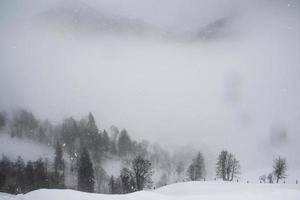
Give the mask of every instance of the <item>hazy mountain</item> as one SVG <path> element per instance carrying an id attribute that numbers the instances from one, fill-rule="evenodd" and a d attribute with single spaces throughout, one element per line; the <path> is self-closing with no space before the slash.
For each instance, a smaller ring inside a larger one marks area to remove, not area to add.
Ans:
<path id="1" fill-rule="evenodd" d="M 112 32 L 116 33 L 125 32 L 137 33 L 146 31 L 149 28 L 147 24 L 136 19 L 127 19 L 112 15 L 98 10 L 81 1 L 62 1 L 57 5 L 33 17 L 33 21 L 38 22 L 42 24 L 47 26 L 54 27 L 59 30 L 66 31 L 80 32 L 89 33 Z"/>
<path id="2" fill-rule="evenodd" d="M 33 17 L 33 21 L 48 27 L 52 27 L 59 31 L 69 31 L 73 33 L 88 33 L 93 34 L 104 33 L 125 34 L 123 33 L 140 34 L 150 33 L 160 37 L 178 40 L 186 40 L 211 39 L 220 38 L 228 35 L 228 30 L 230 26 L 230 22 L 232 18 L 227 17 L 217 18 L 202 25 L 203 22 L 199 23 L 198 27 L 188 30 L 174 30 L 168 27 L 154 27 L 147 23 L 141 20 L 133 18 L 128 18 L 117 16 L 93 7 L 82 1 L 67 1 L 69 0 L 58 3 L 57 5 L 38 14 Z"/>
<path id="3" fill-rule="evenodd" d="M 199 32 L 196 34 L 196 38 L 201 39 L 213 39 L 220 38 L 228 36 L 229 33 L 230 23 L 232 20 L 232 18 L 230 17 L 223 17 L 205 25 L 204 27 L 200 28 Z"/>

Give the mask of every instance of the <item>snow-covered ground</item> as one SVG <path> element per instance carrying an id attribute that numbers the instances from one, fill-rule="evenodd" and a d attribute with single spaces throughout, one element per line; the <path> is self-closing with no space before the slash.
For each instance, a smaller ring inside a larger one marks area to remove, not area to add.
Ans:
<path id="1" fill-rule="evenodd" d="M 0 192 L 0 200 L 7 200 L 14 197 L 14 196 L 9 194 Z"/>
<path id="2" fill-rule="evenodd" d="M 239 183 L 217 182 L 212 181 L 210 182 L 189 182 L 173 184 L 151 191 L 145 191 L 137 192 L 125 195 L 110 195 L 86 193 L 70 190 L 51 190 L 43 189 L 31 192 L 24 195 L 18 195 L 14 197 L 0 198 L 2 200 L 63 200 L 67 199 L 78 200 L 155 200 L 170 200 L 174 199 L 191 200 L 196 200 L 200 199 L 205 200 L 224 200 L 228 199 L 233 200 L 280 200 L 284 199 L 289 200 L 300 200 L 300 185 L 292 184 L 249 184 Z"/>

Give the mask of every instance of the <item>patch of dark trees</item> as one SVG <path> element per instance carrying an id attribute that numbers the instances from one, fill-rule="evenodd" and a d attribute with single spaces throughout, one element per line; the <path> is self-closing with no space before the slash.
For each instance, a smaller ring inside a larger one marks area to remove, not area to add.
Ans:
<path id="1" fill-rule="evenodd" d="M 15 194 L 29 192 L 37 189 L 44 188 L 57 188 L 61 189 L 66 188 L 64 181 L 64 161 L 62 157 L 62 150 L 58 143 L 56 149 L 56 154 L 53 168 L 49 166 L 48 161 L 41 158 L 35 161 L 28 161 L 26 164 L 23 159 L 19 156 L 15 161 L 11 161 L 7 156 L 2 156 L 2 159 L 0 161 L 0 191 L 3 192 Z"/>

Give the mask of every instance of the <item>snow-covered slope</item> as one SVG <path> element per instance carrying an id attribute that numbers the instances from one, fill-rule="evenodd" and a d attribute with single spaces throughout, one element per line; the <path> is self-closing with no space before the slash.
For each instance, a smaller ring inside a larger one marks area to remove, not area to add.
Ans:
<path id="1" fill-rule="evenodd" d="M 196 200 L 200 199 L 205 200 L 207 199 L 212 200 L 225 199 L 236 200 L 234 199 L 243 200 L 241 199 L 250 200 L 279 200 L 284 199 L 293 200 L 300 199 L 300 185 L 292 184 L 249 184 L 237 183 L 215 182 L 188 182 L 184 183 L 180 183 L 167 186 L 151 191 L 143 191 L 125 195 L 109 195 L 85 193 L 71 190 L 49 190 L 43 189 L 31 192 L 24 195 L 18 195 L 10 200 L 61 200 L 67 199 L 78 200 L 125 200 L 123 199 L 132 200 L 169 200 L 173 199 Z"/>

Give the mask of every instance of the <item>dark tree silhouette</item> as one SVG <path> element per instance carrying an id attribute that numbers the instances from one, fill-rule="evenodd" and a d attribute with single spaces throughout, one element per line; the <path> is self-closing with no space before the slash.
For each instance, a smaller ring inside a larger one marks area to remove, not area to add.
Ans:
<path id="1" fill-rule="evenodd" d="M 88 152 L 86 148 L 83 148 L 80 155 L 78 167 L 78 190 L 86 192 L 94 192 L 94 172 L 92 163 Z"/>
<path id="2" fill-rule="evenodd" d="M 216 166 L 216 175 L 221 178 L 225 181 L 232 181 L 234 177 L 237 177 L 240 173 L 240 167 L 241 169 L 239 162 L 232 153 L 227 152 L 229 151 L 224 150 L 219 154 L 218 159 Z"/>
<path id="3" fill-rule="evenodd" d="M 205 176 L 205 166 L 204 159 L 201 153 L 199 152 L 197 155 L 197 156 L 193 161 L 189 167 L 187 171 L 188 176 L 192 181 L 196 181 L 204 178 Z"/>
<path id="4" fill-rule="evenodd" d="M 47 188 L 49 188 L 49 179 L 47 171 L 45 164 L 41 158 L 34 162 L 34 181 L 35 185 L 34 189 Z"/>
<path id="5" fill-rule="evenodd" d="M 276 183 L 280 182 L 278 181 L 287 177 L 286 170 L 287 170 L 287 166 L 286 159 L 282 158 L 280 156 L 272 161 L 274 162 L 273 165 L 273 169 L 274 169 L 273 173 L 276 179 Z"/>
<path id="6" fill-rule="evenodd" d="M 6 115 L 7 115 L 5 111 L 1 111 L 0 114 L 0 129 L 6 125 L 7 118 Z"/>
<path id="7" fill-rule="evenodd" d="M 109 192 L 112 194 L 120 194 L 122 193 L 122 189 L 121 182 L 120 178 L 116 178 L 113 176 L 112 175 L 109 181 Z"/>
<path id="8" fill-rule="evenodd" d="M 8 192 L 9 183 L 10 177 L 9 177 L 11 173 L 12 164 L 9 158 L 3 155 L 1 160 L 0 163 L 0 190 L 6 192 Z"/>
<path id="9" fill-rule="evenodd" d="M 26 137 L 32 139 L 35 137 L 39 123 L 38 121 L 32 113 L 26 110 L 19 110 L 14 114 L 10 129 L 11 131 L 11 136 L 14 137 Z"/>
<path id="10" fill-rule="evenodd" d="M 25 192 L 25 164 L 22 158 L 19 156 L 16 161 L 14 165 L 15 167 L 16 189 L 16 193 L 21 193 Z"/>
<path id="11" fill-rule="evenodd" d="M 26 185 L 25 189 L 27 192 L 30 191 L 34 190 L 35 184 L 34 171 L 34 167 L 33 162 L 29 161 L 28 163 L 27 161 L 26 170 L 25 168 Z"/>
<path id="12" fill-rule="evenodd" d="M 136 191 L 135 190 L 135 184 L 136 186 L 133 173 L 127 168 L 123 168 L 121 171 L 120 176 L 122 184 L 122 189 L 124 193 L 128 193 Z"/>
<path id="13" fill-rule="evenodd" d="M 79 132 L 77 122 L 71 117 L 64 120 L 61 126 L 61 130 L 60 137 L 61 137 L 63 142 L 65 143 L 70 155 L 73 155 L 75 151 L 75 148 L 74 143 L 77 137 L 79 136 Z"/>
<path id="14" fill-rule="evenodd" d="M 119 154 L 120 156 L 124 156 L 128 154 L 130 152 L 132 143 L 130 138 L 125 129 L 123 129 L 120 134 L 118 142 L 118 148 Z"/>
<path id="15" fill-rule="evenodd" d="M 83 145 L 90 149 L 97 151 L 99 146 L 99 144 L 97 144 L 95 139 L 99 134 L 98 128 L 95 121 L 94 117 L 91 112 L 90 112 L 88 116 L 88 120 L 86 126 L 86 130 L 85 128 L 84 133 L 81 133 L 82 140 L 84 141 L 82 145 Z"/>
<path id="16" fill-rule="evenodd" d="M 63 151 L 62 147 L 58 141 L 57 141 L 55 149 L 54 167 L 54 175 L 53 179 L 55 187 L 56 188 L 65 188 L 64 180 L 65 178 L 65 169 L 63 157 Z"/>
<path id="17" fill-rule="evenodd" d="M 153 173 L 152 168 L 151 162 L 147 160 L 142 158 L 141 156 L 136 156 L 132 162 L 132 171 L 135 179 L 136 189 L 137 190 L 139 191 L 144 189 L 146 187 L 151 187 L 152 183 L 152 181 L 151 177 Z"/>
<path id="18" fill-rule="evenodd" d="M 110 147 L 110 142 L 108 134 L 105 129 L 102 134 L 102 145 L 103 143 L 102 147 L 103 145 L 103 150 L 104 152 L 108 152 Z"/>

